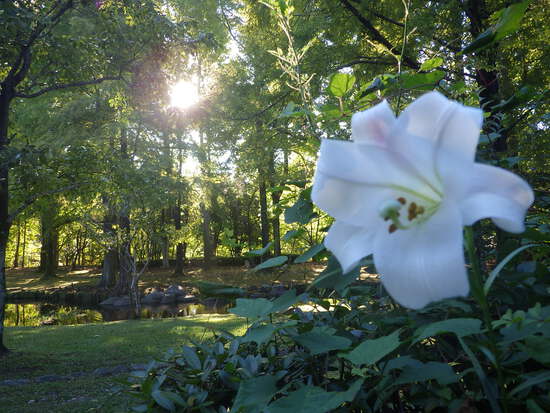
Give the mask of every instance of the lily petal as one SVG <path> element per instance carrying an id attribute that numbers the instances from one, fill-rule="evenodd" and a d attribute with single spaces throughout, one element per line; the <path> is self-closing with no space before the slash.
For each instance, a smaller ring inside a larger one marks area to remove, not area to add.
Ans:
<path id="1" fill-rule="evenodd" d="M 373 241 L 374 231 L 368 231 L 363 227 L 359 227 L 336 221 L 331 227 L 324 241 L 325 246 L 331 251 L 338 260 L 342 267 L 344 274 L 356 266 L 359 261 L 366 256 L 371 254 L 373 250 Z"/>
<path id="2" fill-rule="evenodd" d="M 435 200 L 439 195 L 435 193 L 430 193 L 430 189 L 426 189 L 426 180 L 422 179 L 411 164 L 399 154 L 376 145 L 358 144 L 349 141 L 331 140 L 326 139 L 322 141 L 317 164 L 316 174 L 322 174 L 326 176 L 354 183 L 366 184 L 383 188 L 392 188 L 402 187 L 428 195 L 432 195 Z"/>
<path id="3" fill-rule="evenodd" d="M 391 189 L 387 189 L 360 183 L 352 182 L 329 176 L 317 170 L 315 175 L 311 198 L 314 203 L 321 209 L 341 222 L 369 229 L 375 229 L 384 222 L 379 215 L 379 206 L 390 199 L 396 199 L 400 195 L 396 195 Z"/>
<path id="4" fill-rule="evenodd" d="M 455 296 L 466 296 L 469 291 L 469 284 L 464 261 L 462 226 L 460 212 L 454 203 L 443 202 L 436 213 L 427 221 L 408 230 L 398 230 L 391 234 L 386 231 L 378 231 L 375 236 L 374 243 L 374 263 L 381 276 L 381 281 L 392 297 L 403 306 L 414 309 L 419 309 L 431 302 Z"/>
<path id="5" fill-rule="evenodd" d="M 534 200 L 534 194 L 528 183 L 515 174 L 500 168 L 476 163 L 470 171 L 456 177 L 461 179 L 462 183 L 459 205 L 464 225 L 470 225 L 483 218 L 491 218 L 496 225 L 506 231 L 514 233 L 520 233 L 524 231 L 524 220 L 526 212 Z M 455 181 L 454 188 L 459 187 Z"/>
<path id="6" fill-rule="evenodd" d="M 439 92 L 431 92 L 422 96 L 409 105 L 399 117 L 389 139 L 391 148 L 405 157 L 415 166 L 419 174 L 431 182 L 438 182 L 440 167 L 444 167 L 446 154 L 452 154 L 453 158 L 466 160 L 473 163 L 480 130 L 483 119 L 481 110 L 464 106 L 449 100 Z"/>
<path id="7" fill-rule="evenodd" d="M 353 142 L 374 144 L 384 146 L 386 145 L 386 140 L 396 120 L 394 113 L 385 99 L 384 101 L 371 108 L 353 115 L 351 120 L 352 134 Z"/>
<path id="8" fill-rule="evenodd" d="M 476 150 L 483 121 L 483 112 L 479 109 L 465 106 L 452 102 L 452 106 L 446 117 L 442 116 L 437 127 L 437 151 L 444 151 L 464 160 L 474 162 Z"/>

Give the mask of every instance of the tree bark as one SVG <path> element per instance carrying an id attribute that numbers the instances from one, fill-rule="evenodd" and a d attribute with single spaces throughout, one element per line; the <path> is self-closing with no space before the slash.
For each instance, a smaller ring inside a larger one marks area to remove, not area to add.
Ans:
<path id="1" fill-rule="evenodd" d="M 183 276 L 184 254 L 184 247 L 182 242 L 179 240 L 176 246 L 175 267 L 174 274 L 176 276 Z M 174 209 L 174 227 L 176 231 L 180 231 L 182 227 L 182 222 L 180 201 L 179 199 Z"/>
<path id="2" fill-rule="evenodd" d="M 16 246 L 14 256 L 13 264 L 13 268 L 17 268 L 19 263 L 20 242 L 21 240 L 21 226 L 18 222 L 17 227 Z"/>
<path id="3" fill-rule="evenodd" d="M 497 70 L 482 68 L 478 68 L 475 72 L 475 79 L 480 88 L 479 96 L 481 108 L 486 112 L 490 112 L 491 116 L 484 122 L 483 132 L 487 134 L 494 132 L 499 132 L 499 136 L 492 144 L 492 149 L 496 152 L 504 152 L 508 149 L 507 134 L 501 130 L 499 113 L 495 113 L 494 108 L 500 101 L 500 95 L 499 74 Z M 469 30 L 473 38 L 475 38 L 485 31 L 489 26 L 488 20 L 491 14 L 484 0 L 468 0 L 465 5 L 465 11 L 470 21 L 470 26 Z M 493 68 L 496 66 L 497 51 L 494 46 L 476 53 L 478 58 L 483 60 L 486 67 Z M 490 125 L 499 125 L 496 128 Z"/>
<path id="4" fill-rule="evenodd" d="M 265 247 L 269 242 L 269 224 L 267 207 L 267 203 L 266 184 L 263 175 L 259 169 L 259 176 L 258 174 L 259 184 L 260 217 L 261 233 L 262 247 Z"/>
<path id="5" fill-rule="evenodd" d="M 170 265 L 169 260 L 169 241 L 167 236 L 163 236 L 162 239 L 162 268 L 164 269 L 168 269 Z"/>
<path id="6" fill-rule="evenodd" d="M 42 243 L 41 248 L 41 257 L 40 270 L 43 272 L 42 279 L 47 279 L 55 277 L 58 266 L 58 248 L 59 232 L 56 221 L 58 208 L 56 202 L 54 201 L 43 210 L 41 216 L 41 239 Z"/>
<path id="7" fill-rule="evenodd" d="M 213 253 L 212 248 L 212 237 L 210 231 L 211 214 L 208 208 L 201 201 L 200 207 L 202 218 L 202 224 L 203 246 L 203 254 L 204 260 L 203 262 L 204 268 L 209 268 L 212 264 Z"/>
<path id="8" fill-rule="evenodd" d="M 5 307 L 7 295 L 6 282 L 6 251 L 8 242 L 10 226 L 8 207 L 9 186 L 8 188 L 9 169 L 6 162 L 1 162 L 0 165 L 0 357 L 9 350 L 3 345 L 3 338 L 5 311 Z M 8 147 L 8 127 L 9 109 L 11 101 L 13 97 L 13 86 L 10 88 L 4 83 L 0 89 L 0 159 Z"/>
<path id="9" fill-rule="evenodd" d="M 134 260 L 131 254 L 130 246 L 131 238 L 131 230 L 129 212 L 130 207 L 128 200 L 124 200 L 123 205 L 118 216 L 118 225 L 120 229 L 120 242 L 118 258 L 119 260 L 119 277 L 115 289 L 115 293 L 118 295 L 124 295 L 130 293 L 130 284 L 132 281 L 132 275 L 134 267 Z M 122 160 L 126 161 L 129 159 L 128 150 L 127 129 L 123 128 L 121 132 L 120 145 L 120 155 Z"/>
<path id="10" fill-rule="evenodd" d="M 7 296 L 5 264 L 6 252 L 8 240 L 8 236 L 9 232 L 6 232 L 0 229 L 0 357 L 7 353 L 8 351 L 3 342 L 4 323 L 6 302 Z"/>
<path id="11" fill-rule="evenodd" d="M 271 195 L 273 214 L 271 221 L 273 233 L 274 251 L 275 256 L 281 256 L 281 248 L 280 225 L 280 214 L 278 211 L 277 205 L 279 202 L 283 191 L 275 191 L 274 188 L 278 183 L 276 177 L 275 163 L 274 154 L 272 150 L 269 154 L 269 181 L 271 188 Z"/>
<path id="12" fill-rule="evenodd" d="M 26 251 L 27 231 L 27 221 L 26 218 L 23 222 L 23 239 L 22 243 L 21 260 L 21 268 L 25 268 L 26 255 Z"/>

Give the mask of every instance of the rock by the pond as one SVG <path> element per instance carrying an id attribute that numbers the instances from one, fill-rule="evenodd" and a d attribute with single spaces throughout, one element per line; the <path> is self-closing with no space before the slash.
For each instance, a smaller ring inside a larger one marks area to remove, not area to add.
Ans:
<path id="1" fill-rule="evenodd" d="M 195 296 L 191 294 L 187 294 L 185 295 L 181 295 L 177 296 L 177 302 L 182 303 L 191 303 L 199 301 L 197 300 L 199 299 Z"/>
<path id="2" fill-rule="evenodd" d="M 9 380 L 4 380 L 0 382 L 0 385 L 9 386 L 14 386 L 25 385 L 31 383 L 31 380 L 27 379 L 13 379 L 11 380 L 7 379 Z"/>
<path id="3" fill-rule="evenodd" d="M 172 294 L 165 293 L 160 303 L 163 304 L 171 304 L 176 302 L 176 295 Z"/>
<path id="4" fill-rule="evenodd" d="M 274 285 L 271 289 L 270 293 L 269 294 L 273 297 L 279 297 L 286 293 L 287 291 L 286 287 L 283 285 Z"/>
<path id="5" fill-rule="evenodd" d="M 152 291 L 152 292 L 146 295 L 141 299 L 141 303 L 144 304 L 151 304 L 160 303 L 164 296 L 163 292 L 157 291 Z"/>
<path id="6" fill-rule="evenodd" d="M 129 306 L 130 304 L 130 298 L 127 296 L 123 296 L 119 297 L 110 297 L 107 299 L 101 302 L 100 305 L 109 306 Z"/>
<path id="7" fill-rule="evenodd" d="M 60 322 L 59 321 L 53 318 L 50 318 L 40 322 L 41 327 L 42 326 L 47 326 L 56 325 Z"/>
<path id="8" fill-rule="evenodd" d="M 183 296 L 185 295 L 185 291 L 183 287 L 179 285 L 171 285 L 165 290 L 165 294 L 172 294 L 176 296 Z"/>
<path id="9" fill-rule="evenodd" d="M 100 376 L 106 376 L 119 374 L 127 372 L 130 370 L 127 366 L 119 365 L 120 366 L 108 367 L 102 367 L 98 368 L 93 371 L 93 375 Z"/>
<path id="10" fill-rule="evenodd" d="M 39 383 L 49 382 L 60 381 L 65 379 L 65 376 L 55 375 L 46 375 L 35 378 L 37 379 L 34 380 Z"/>

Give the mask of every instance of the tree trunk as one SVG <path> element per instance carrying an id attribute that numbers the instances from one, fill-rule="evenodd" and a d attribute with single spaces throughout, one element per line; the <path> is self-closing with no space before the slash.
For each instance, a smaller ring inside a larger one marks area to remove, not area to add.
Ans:
<path id="1" fill-rule="evenodd" d="M 180 241 L 177 242 L 176 249 L 175 265 L 174 276 L 183 276 L 184 254 L 183 243 Z M 181 213 L 180 200 L 178 200 L 174 209 L 174 227 L 176 231 L 180 231 L 182 227 L 182 220 Z"/>
<path id="2" fill-rule="evenodd" d="M 100 281 L 98 285 L 99 288 L 110 288 L 115 284 L 116 280 L 116 272 L 118 265 L 118 256 L 116 248 L 111 248 L 105 253 L 102 268 L 102 273 Z"/>
<path id="3" fill-rule="evenodd" d="M 21 231 L 20 222 L 19 224 L 18 222 L 17 227 L 16 246 L 14 256 L 13 264 L 13 268 L 17 268 L 18 267 L 19 259 L 20 243 L 21 235 Z"/>
<path id="4" fill-rule="evenodd" d="M 169 260 L 169 241 L 168 236 L 164 235 L 162 238 L 162 268 L 167 269 L 168 269 L 170 265 Z M 161 225 L 164 227 L 161 229 L 164 229 L 167 222 L 166 218 L 168 214 L 166 209 L 163 209 L 162 212 L 161 221 Z"/>
<path id="5" fill-rule="evenodd" d="M 203 262 L 204 268 L 209 268 L 212 264 L 212 243 L 210 229 L 211 214 L 205 204 L 201 202 L 200 207 L 202 218 L 202 224 L 203 246 L 203 252 L 204 260 Z"/>
<path id="6" fill-rule="evenodd" d="M 125 295 L 129 293 L 130 289 L 130 285 L 132 278 L 133 258 L 130 249 L 130 220 L 125 211 L 119 218 L 119 224 L 122 240 L 119 249 L 118 259 L 119 265 L 119 277 L 115 289 L 116 295 Z"/>
<path id="7" fill-rule="evenodd" d="M 258 177 L 259 181 L 259 186 L 260 208 L 260 215 L 261 233 L 262 247 L 265 247 L 269 242 L 269 222 L 268 217 L 267 204 L 266 185 L 260 170 L 260 172 Z"/>
<path id="8" fill-rule="evenodd" d="M 26 250 L 27 227 L 27 223 L 26 218 L 23 222 L 23 240 L 22 244 L 21 261 L 21 268 L 25 268 Z"/>
<path id="9" fill-rule="evenodd" d="M 9 226 L 4 224 L 7 220 L 0 223 L 2 227 L 0 230 L 0 357 L 7 353 L 8 349 L 4 346 L 3 341 L 4 322 L 7 293 L 6 283 L 6 279 L 5 264 L 7 244 L 8 242 Z"/>
<path id="10" fill-rule="evenodd" d="M 497 70 L 490 69 L 496 67 L 497 49 L 493 46 L 476 53 L 477 57 L 482 60 L 477 62 L 478 65 L 482 65 L 489 68 L 489 70 L 482 68 L 476 69 L 475 76 L 476 81 L 480 88 L 479 96 L 481 108 L 486 112 L 490 112 L 491 116 L 484 121 L 484 133 L 488 134 L 492 132 L 501 132 L 500 127 L 501 120 L 498 111 L 495 113 L 494 107 L 500 102 L 500 88 Z M 475 39 L 490 26 L 489 19 L 491 13 L 488 9 L 484 0 L 470 0 L 466 2 L 465 11 L 470 21 L 470 32 Z M 507 133 L 500 133 L 500 135 L 492 144 L 492 149 L 496 152 L 502 152 L 507 150 L 508 146 L 507 137 Z"/>
<path id="11" fill-rule="evenodd" d="M 102 202 L 106 211 L 103 223 L 103 232 L 107 240 L 107 249 L 104 255 L 101 278 L 98 284 L 98 288 L 109 288 L 116 284 L 116 273 L 118 265 L 118 254 L 116 238 L 114 227 L 116 220 L 115 214 L 112 208 L 108 197 L 104 195 L 102 198 Z"/>
<path id="12" fill-rule="evenodd" d="M 3 338 L 5 311 L 7 294 L 6 283 L 6 255 L 10 226 L 8 204 L 9 188 L 8 184 L 9 172 L 8 166 L 6 162 L 0 162 L 0 357 L 9 351 L 4 345 Z M 13 89 L 9 89 L 4 85 L 0 92 L 0 159 L 4 159 L 3 156 L 8 146 L 8 129 L 9 107 L 13 94 Z"/>
<path id="13" fill-rule="evenodd" d="M 57 210 L 57 205 L 55 201 L 43 209 L 41 216 L 41 239 L 42 243 L 41 250 L 41 257 L 40 270 L 43 272 L 42 279 L 47 279 L 55 277 L 58 266 L 58 246 L 59 232 L 56 224 Z"/>
<path id="14" fill-rule="evenodd" d="M 273 240 L 274 244 L 274 254 L 277 256 L 281 255 L 281 247 L 280 224 L 280 214 L 275 213 L 272 219 Z M 273 205 L 277 205 L 280 200 L 281 194 L 280 192 L 272 192 L 271 196 Z"/>
<path id="15" fill-rule="evenodd" d="M 169 258 L 169 241 L 167 236 L 163 236 L 162 239 L 162 268 L 164 269 L 168 269 L 170 265 Z"/>
<path id="16" fill-rule="evenodd" d="M 276 177 L 275 163 L 274 154 L 272 150 L 269 154 L 269 163 L 268 167 L 269 171 L 269 181 L 271 188 L 271 197 L 272 203 L 273 217 L 271 221 L 272 225 L 273 235 L 274 249 L 274 253 L 277 257 L 281 255 L 281 248 L 280 225 L 280 215 L 278 205 L 283 191 L 275 191 L 274 188 L 278 183 Z"/>
<path id="17" fill-rule="evenodd" d="M 116 295 L 124 295 L 129 293 L 133 276 L 134 262 L 130 249 L 131 235 L 130 219 L 129 215 L 130 211 L 129 203 L 126 199 L 119 213 L 118 223 L 120 230 L 120 237 L 121 241 L 118 254 L 119 262 L 119 277 L 115 289 Z M 121 160 L 129 160 L 128 152 L 127 131 L 128 130 L 124 129 L 121 131 L 120 150 Z"/>

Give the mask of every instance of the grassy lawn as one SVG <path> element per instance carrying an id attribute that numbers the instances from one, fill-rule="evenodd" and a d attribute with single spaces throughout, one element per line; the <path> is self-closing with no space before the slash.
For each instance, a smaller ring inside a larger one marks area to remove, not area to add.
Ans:
<path id="1" fill-rule="evenodd" d="M 110 323 L 63 326 L 37 327 L 6 327 L 6 342 L 12 353 L 0 360 L 0 380 L 30 378 L 47 375 L 67 375 L 78 372 L 90 372 L 99 367 L 110 367 L 135 363 L 144 363 L 160 355 L 169 348 L 175 348 L 192 340 L 205 340 L 212 336 L 212 329 L 224 329 L 239 335 L 244 332 L 244 320 L 228 315 L 207 315 L 188 318 L 114 322 Z M 127 411 L 129 400 L 126 395 L 113 395 L 118 385 L 112 381 L 117 376 L 99 377 L 89 375 L 69 380 L 46 383 L 35 383 L 17 386 L 0 386 L 1 412 L 84 412 L 89 411 L 112 412 Z M 117 377 L 127 377 L 125 373 Z"/>

